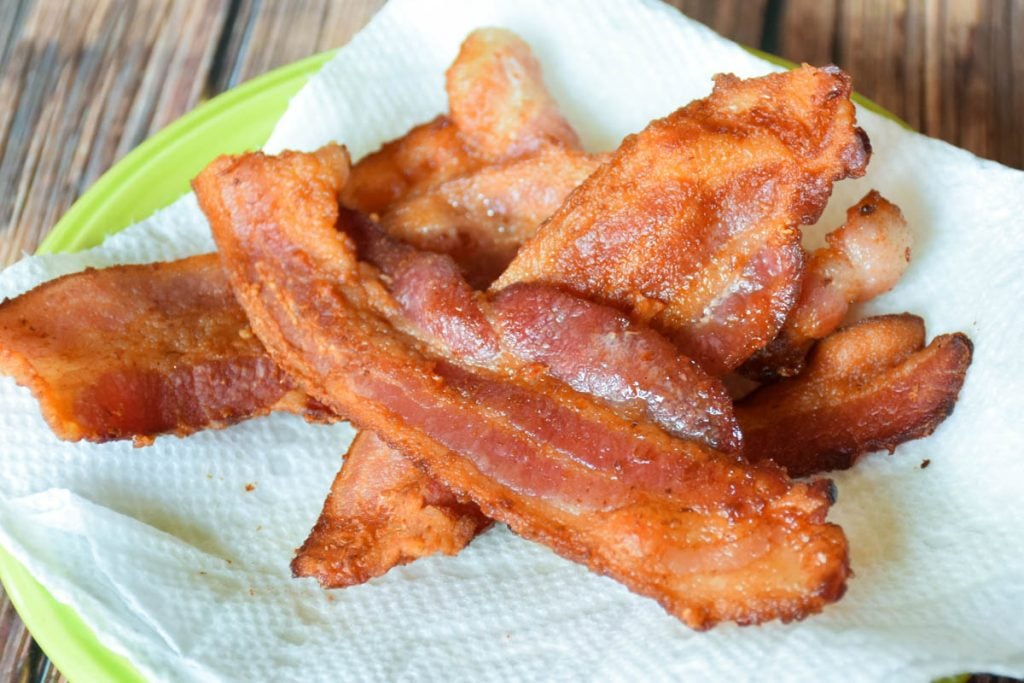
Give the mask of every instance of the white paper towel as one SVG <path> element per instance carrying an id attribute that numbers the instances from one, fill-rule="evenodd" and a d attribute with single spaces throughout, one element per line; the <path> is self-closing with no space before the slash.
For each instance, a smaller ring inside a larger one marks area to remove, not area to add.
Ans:
<path id="1" fill-rule="evenodd" d="M 832 516 L 849 534 L 855 577 L 844 600 L 802 623 L 693 633 L 648 600 L 497 527 L 456 558 L 429 558 L 362 586 L 331 593 L 289 577 L 288 562 L 315 519 L 351 433 L 347 426 L 312 427 L 293 417 L 277 416 L 183 439 L 164 437 L 148 449 L 61 443 L 49 433 L 30 394 L 9 380 L 0 381 L 0 541 L 60 600 L 70 604 L 108 647 L 127 656 L 152 680 L 676 680 L 919 680 L 971 670 L 1024 675 L 1024 428 L 1024 368 L 1021 361 L 1024 175 L 860 112 L 876 151 L 866 178 L 839 184 L 822 224 L 831 228 L 867 189 L 874 186 L 902 207 L 915 232 L 914 261 L 897 289 L 869 305 L 867 312 L 917 312 L 927 320 L 930 336 L 962 329 L 976 342 L 976 355 L 955 413 L 930 438 L 901 446 L 895 456 L 874 455 L 835 477 L 841 496 Z M 268 144 L 268 149 L 311 148 L 336 138 L 358 156 L 444 110 L 443 73 L 469 30 L 493 24 L 515 30 L 533 46 L 556 97 L 590 149 L 612 149 L 622 136 L 708 92 L 715 72 L 754 76 L 775 68 L 658 2 L 637 0 L 394 0 L 295 97 Z M 213 248 L 193 198 L 188 197 L 87 253 L 28 258 L 0 274 L 0 296 L 12 296 L 56 275 L 94 265 L 173 258 Z"/>

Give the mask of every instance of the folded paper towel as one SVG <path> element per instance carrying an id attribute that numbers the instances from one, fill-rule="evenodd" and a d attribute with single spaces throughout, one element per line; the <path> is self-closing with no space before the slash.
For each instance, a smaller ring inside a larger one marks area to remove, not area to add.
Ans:
<path id="1" fill-rule="evenodd" d="M 864 312 L 914 311 L 926 318 L 930 335 L 963 329 L 976 343 L 976 356 L 955 413 L 932 437 L 865 460 L 835 478 L 841 495 L 831 517 L 848 531 L 855 576 L 843 601 L 799 624 L 691 632 L 652 603 L 498 527 L 455 558 L 429 558 L 365 585 L 331 593 L 289 577 L 288 561 L 314 521 L 352 431 L 345 425 L 313 427 L 292 416 L 277 416 L 183 439 L 163 437 L 151 448 L 60 443 L 49 433 L 29 392 L 0 381 L 0 541 L 59 599 L 72 605 L 103 641 L 154 680 L 504 679 L 762 679 L 767 674 L 795 679 L 917 680 L 969 670 L 1024 674 L 1024 511 L 1024 428 L 1024 367 L 1015 348 L 1024 331 L 1019 315 L 1024 242 L 1014 229 L 1024 215 L 1024 175 L 906 130 L 869 112 L 860 113 L 876 152 L 866 178 L 839 184 L 822 225 L 837 226 L 846 207 L 874 186 L 902 206 L 915 231 L 915 260 L 898 289 L 872 303 Z M 477 26 L 502 25 L 524 36 L 540 58 L 549 86 L 590 150 L 612 149 L 625 134 L 709 91 L 711 74 L 726 70 L 746 77 L 777 69 L 659 3 L 634 0 L 394 0 L 295 97 L 266 147 L 312 149 L 332 139 L 347 143 L 356 158 L 444 109 L 443 73 L 465 35 Z M 0 296 L 12 296 L 56 275 L 94 265 L 167 259 L 213 249 L 205 222 L 190 196 L 87 253 L 29 258 L 0 274 Z"/>

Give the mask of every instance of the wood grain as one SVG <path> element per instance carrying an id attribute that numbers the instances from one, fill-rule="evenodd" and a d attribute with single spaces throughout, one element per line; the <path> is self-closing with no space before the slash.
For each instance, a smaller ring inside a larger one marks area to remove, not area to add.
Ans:
<path id="1" fill-rule="evenodd" d="M 65 0 L 39 0 L 22 3 L 23 19 L 0 76 L 0 101 L 11 104 L 0 110 L 0 263 L 10 263 L 24 251 L 32 250 L 70 204 L 110 166 L 141 141 L 198 103 L 205 82 L 195 76 L 208 70 L 226 16 L 227 0 L 198 3 L 187 0 L 139 0 L 135 2 L 69 2 Z M 180 34 L 163 29 L 168 26 L 179 27 Z"/>
<path id="2" fill-rule="evenodd" d="M 210 93 L 221 92 L 257 75 L 316 53 L 343 45 L 362 27 L 383 4 L 385 0 L 348 0 L 344 2 L 329 0 L 302 0 L 291 2 L 260 0 L 242 0 L 237 3 L 232 25 L 222 40 L 224 47 L 215 73 L 210 76 Z"/>
<path id="3" fill-rule="evenodd" d="M 1014 0 L 787 0 L 781 3 L 777 53 L 792 60 L 819 64 L 831 61 L 849 71 L 858 90 L 907 121 L 913 128 L 1016 168 L 1024 168 L 1024 2 Z"/>
<path id="4" fill-rule="evenodd" d="M 196 106 L 200 101 L 266 71 L 314 53 L 344 44 L 383 3 L 375 0 L 0 0 L 0 131 L 0 267 L 33 250 L 69 205 L 112 165 L 145 138 Z M 670 4 L 734 40 L 810 64 L 837 63 L 852 74 L 856 88 L 922 131 L 1015 167 L 1024 167 L 1024 0 L 670 0 Z M 0 589 L 0 681 L 66 681 L 38 650 Z M 1011 680 L 983 677 L 978 683 Z"/>

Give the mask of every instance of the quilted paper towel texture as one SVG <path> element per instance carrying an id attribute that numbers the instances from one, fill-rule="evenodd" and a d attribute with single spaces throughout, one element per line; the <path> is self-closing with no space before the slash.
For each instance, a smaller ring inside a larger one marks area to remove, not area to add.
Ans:
<path id="1" fill-rule="evenodd" d="M 955 414 L 929 439 L 904 445 L 893 458 L 882 453 L 835 477 L 841 496 L 832 516 L 849 534 L 855 577 L 844 600 L 804 623 L 693 633 L 646 600 L 497 527 L 455 558 L 429 558 L 362 586 L 328 593 L 289 576 L 288 561 L 314 521 L 352 431 L 345 425 L 314 428 L 293 417 L 277 416 L 183 439 L 163 437 L 150 449 L 60 443 L 48 432 L 29 393 L 4 379 L 0 386 L 0 540 L 58 599 L 71 605 L 109 648 L 126 655 L 149 680 L 309 680 L 706 679 L 761 680 L 766 672 L 798 680 L 923 680 L 970 669 L 1024 675 L 1024 577 L 1022 429 L 1024 368 L 1016 352 L 1024 327 L 1020 321 L 1024 174 L 987 162 L 862 110 L 860 118 L 876 150 L 866 179 L 840 183 L 819 229 L 807 230 L 812 243 L 872 186 L 902 206 L 915 232 L 914 262 L 898 288 L 864 308 L 864 313 L 912 311 L 925 317 L 931 335 L 962 329 L 976 342 L 976 355 Z M 636 0 L 394 0 L 295 97 L 266 147 L 308 149 L 339 139 L 358 157 L 444 109 L 443 73 L 466 33 L 479 26 L 506 26 L 530 42 L 544 66 L 546 81 L 591 150 L 613 149 L 621 137 L 710 90 L 711 75 L 726 70 L 748 77 L 777 69 L 659 3 Z M 209 233 L 191 195 L 92 250 L 79 254 L 27 258 L 0 274 L 0 296 L 14 295 L 52 277 L 90 266 L 169 259 L 212 249 Z"/>

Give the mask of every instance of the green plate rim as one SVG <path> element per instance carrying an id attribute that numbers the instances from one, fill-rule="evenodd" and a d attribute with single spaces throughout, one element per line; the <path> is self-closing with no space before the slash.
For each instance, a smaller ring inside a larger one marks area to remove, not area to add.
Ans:
<path id="1" fill-rule="evenodd" d="M 291 98 L 337 51 L 322 52 L 266 73 L 209 100 L 149 138 L 113 166 L 74 203 L 39 246 L 37 254 L 78 251 L 99 244 L 105 238 L 171 203 L 187 191 L 189 181 L 216 155 L 261 147 Z M 28 629 L 55 666 L 71 681 L 105 680 L 126 683 L 144 683 L 145 679 L 128 659 L 107 648 L 71 607 L 56 600 L 7 550 L 0 545 L 0 581 Z M 911 129 L 904 121 L 872 101 L 855 93 L 857 104 Z M 774 64 L 790 69 L 797 65 L 782 58 L 748 47 L 749 52 Z"/>

